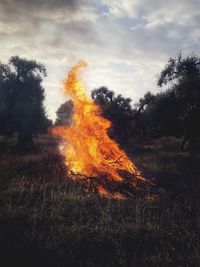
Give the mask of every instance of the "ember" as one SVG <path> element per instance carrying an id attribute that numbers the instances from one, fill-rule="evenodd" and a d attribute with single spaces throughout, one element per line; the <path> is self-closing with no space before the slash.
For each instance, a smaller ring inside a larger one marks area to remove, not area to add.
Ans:
<path id="1" fill-rule="evenodd" d="M 60 149 L 65 159 L 69 177 L 89 183 L 89 186 L 98 191 L 103 196 L 111 198 L 123 199 L 127 197 L 135 195 L 138 192 L 144 192 L 147 194 L 146 186 L 150 184 L 149 180 L 146 180 L 126 154 L 113 139 L 112 141 L 106 132 L 111 125 L 111 122 L 102 116 L 100 108 L 87 96 L 84 84 L 77 76 L 82 69 L 86 67 L 86 63 L 81 61 L 71 69 L 64 84 L 64 93 L 71 98 L 74 104 L 73 115 L 73 123 L 69 126 L 61 126 L 53 128 L 51 132 L 53 135 L 61 137 Z"/>

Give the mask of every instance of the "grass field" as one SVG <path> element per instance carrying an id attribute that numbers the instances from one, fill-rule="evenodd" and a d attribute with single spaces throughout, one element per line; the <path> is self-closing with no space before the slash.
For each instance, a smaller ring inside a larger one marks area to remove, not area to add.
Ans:
<path id="1" fill-rule="evenodd" d="M 124 148 L 137 165 L 143 172 L 146 177 L 154 177 L 157 181 L 160 195 L 158 200 L 148 200 L 137 198 L 119 201 L 103 198 L 96 194 L 86 195 L 81 184 L 67 179 L 63 160 L 57 150 L 57 142 L 50 137 L 42 136 L 35 140 L 36 146 L 31 152 L 22 153 L 16 152 L 12 140 L 0 141 L 0 240 L 1 266 L 51 266 L 55 267 L 80 266 L 110 267 L 124 266 L 137 267 L 166 266 L 183 267 L 200 266 L 200 157 L 190 155 L 179 151 L 180 140 L 173 138 L 168 138 L 156 140 L 149 140 L 141 144 L 130 143 Z"/>

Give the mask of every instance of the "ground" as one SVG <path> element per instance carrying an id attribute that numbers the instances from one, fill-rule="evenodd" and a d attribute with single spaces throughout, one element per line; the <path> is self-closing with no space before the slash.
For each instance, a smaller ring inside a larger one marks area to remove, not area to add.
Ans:
<path id="1" fill-rule="evenodd" d="M 78 266 L 102 266 L 106 267 L 129 266 L 137 267 L 166 266 L 182 267 L 200 266 L 200 157 L 191 155 L 179 151 L 180 140 L 173 138 L 165 138 L 157 140 L 147 140 L 142 143 L 129 142 L 125 147 L 126 151 L 146 177 L 152 177 L 156 179 L 159 190 L 159 198 L 155 200 L 149 200 L 142 198 L 136 198 L 124 200 L 114 200 L 103 198 L 96 194 L 85 194 L 83 187 L 80 183 L 70 181 L 67 177 L 63 159 L 57 149 L 57 141 L 48 136 L 41 136 L 35 139 L 35 148 L 30 151 L 22 152 L 16 151 L 13 140 L 1 140 L 0 145 L 0 247 L 1 256 L 0 260 L 2 266 L 51 266 L 55 267 Z"/>

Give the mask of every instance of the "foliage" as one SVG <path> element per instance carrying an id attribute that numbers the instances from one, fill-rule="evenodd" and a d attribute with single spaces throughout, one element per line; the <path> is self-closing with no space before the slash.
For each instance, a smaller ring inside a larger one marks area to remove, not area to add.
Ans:
<path id="1" fill-rule="evenodd" d="M 200 119 L 200 58 L 193 54 L 183 58 L 181 54 L 178 54 L 176 58 L 170 58 L 167 64 L 161 72 L 158 79 L 158 85 L 162 86 L 165 84 L 171 85 L 169 89 L 154 95 L 148 92 L 144 97 L 140 99 L 138 104 L 136 104 L 136 125 L 138 129 L 137 132 L 142 132 L 149 136 L 166 136 L 170 135 L 177 136 L 184 136 L 184 142 L 191 142 L 195 138 L 196 140 L 200 138 L 200 131 L 197 126 Z"/>
<path id="2" fill-rule="evenodd" d="M 14 133 L 18 133 L 18 142 L 24 142 L 32 139 L 32 135 L 42 131 L 51 123 L 46 116 L 43 104 L 44 98 L 45 100 L 44 90 L 41 84 L 45 76 L 46 78 L 46 68 L 41 64 L 33 60 L 22 59 L 17 56 L 10 59 L 8 64 L 0 63 L 0 122 L 1 126 L 0 133 L 6 135 L 11 135 Z"/>
<path id="3" fill-rule="evenodd" d="M 196 106 L 200 107 L 200 58 L 195 55 L 190 55 L 184 58 L 183 58 L 181 54 L 178 54 L 177 58 L 170 58 L 167 65 L 165 67 L 161 72 L 160 76 L 158 80 L 158 85 L 161 86 L 168 83 L 174 83 L 173 87 L 172 87 L 175 94 L 180 103 L 180 107 L 183 114 L 187 108 L 191 108 L 191 106 Z"/>
<path id="4" fill-rule="evenodd" d="M 91 94 L 92 98 L 96 104 L 98 104 L 101 108 L 103 116 L 107 118 L 112 122 L 112 126 L 109 132 L 110 135 L 116 139 L 121 143 L 124 143 L 126 139 L 130 136 L 132 124 L 132 118 L 133 114 L 132 112 L 131 101 L 133 101 L 129 98 L 125 98 L 121 95 L 119 95 L 115 96 L 114 92 L 105 87 L 101 87 L 98 89 L 94 89 Z"/>
<path id="5" fill-rule="evenodd" d="M 73 102 L 70 100 L 62 104 L 61 105 L 56 112 L 57 117 L 55 123 L 55 125 L 70 125 L 72 121 L 73 106 Z"/>
<path id="6" fill-rule="evenodd" d="M 148 99 L 150 101 L 146 101 L 145 97 L 140 99 L 139 103 L 146 103 L 142 110 L 140 105 L 138 111 L 137 109 L 138 114 L 136 118 L 136 125 L 138 128 L 138 132 L 143 126 L 143 131 L 145 135 L 150 136 L 170 136 L 168 135 L 181 136 L 181 125 L 179 120 L 180 112 L 178 108 L 178 102 L 173 90 L 167 90 L 167 91 L 159 93 L 155 95 L 151 95 Z"/>

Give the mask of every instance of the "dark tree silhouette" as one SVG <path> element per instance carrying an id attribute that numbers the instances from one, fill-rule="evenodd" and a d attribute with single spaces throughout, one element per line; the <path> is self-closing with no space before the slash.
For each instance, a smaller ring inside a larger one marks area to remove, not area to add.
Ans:
<path id="1" fill-rule="evenodd" d="M 199 78 L 200 64 L 200 59 L 197 55 L 193 54 L 183 58 L 181 53 L 179 53 L 176 58 L 169 58 L 168 63 L 161 72 L 158 79 L 158 85 L 161 86 L 170 82 L 179 81 L 185 79 L 189 79 L 193 80 L 194 79 Z"/>
<path id="2" fill-rule="evenodd" d="M 70 99 L 69 101 L 67 101 L 63 104 L 61 104 L 61 105 L 56 112 L 57 116 L 55 123 L 55 125 L 70 125 L 72 121 L 73 107 L 73 103 Z"/>
<path id="3" fill-rule="evenodd" d="M 149 92 L 142 98 L 139 101 L 135 106 L 134 115 L 134 121 L 135 125 L 134 127 L 134 131 L 138 136 L 141 140 L 145 136 L 157 137 L 173 135 L 180 136 L 181 132 L 181 125 L 179 119 L 179 114 L 178 101 L 173 90 L 170 89 L 164 92 L 159 93 L 155 95 Z"/>
<path id="4" fill-rule="evenodd" d="M 183 141 L 181 147 L 183 148 L 187 141 L 194 142 L 194 136 L 197 141 L 197 137 L 200 138 L 200 133 L 197 126 L 200 120 L 200 116 L 199 112 L 200 106 L 200 58 L 194 54 L 188 56 L 184 58 L 182 57 L 181 53 L 175 58 L 170 58 L 168 63 L 162 71 L 158 80 L 158 85 L 161 86 L 168 83 L 173 83 L 173 89 L 177 98 L 179 101 L 179 110 L 181 115 L 183 128 Z"/>
<path id="5" fill-rule="evenodd" d="M 46 117 L 43 102 L 45 98 L 44 94 L 44 90 L 41 84 L 46 74 L 46 68 L 41 64 L 33 60 L 22 59 L 17 56 L 10 58 L 8 65 L 0 63 L 0 118 L 1 128 L 0 130 L 1 134 L 10 135 L 14 133 L 18 133 L 18 143 L 21 144 L 32 141 L 32 135 L 44 130 L 50 122 Z"/>
<path id="6" fill-rule="evenodd" d="M 184 131 L 183 140 L 181 144 L 181 148 L 182 150 L 186 150 L 186 149 L 192 152 L 198 152 L 198 143 L 200 135 L 200 128 L 197 123 L 199 123 L 200 119 L 200 107 L 195 105 L 191 106 L 190 105 L 184 114 L 184 115 L 182 118 L 182 126 Z"/>
<path id="7" fill-rule="evenodd" d="M 133 112 L 134 116 L 133 114 L 134 134 L 134 135 L 138 137 L 138 139 L 142 141 L 145 135 L 148 131 L 148 118 L 146 110 L 147 106 L 153 103 L 155 98 L 155 97 L 151 92 L 147 92 L 144 96 L 144 97 L 139 99 L 139 102 L 135 104 L 135 108 Z"/>
<path id="8" fill-rule="evenodd" d="M 100 106 L 102 111 L 102 114 L 112 122 L 112 126 L 110 130 L 109 129 L 109 134 L 122 144 L 124 143 L 131 134 L 132 121 L 133 117 L 132 109 L 131 104 L 131 99 L 129 98 L 125 98 L 121 95 L 119 95 L 115 96 L 114 92 L 105 87 L 101 87 L 98 89 L 96 89 L 92 91 L 91 95 L 94 102 Z"/>

